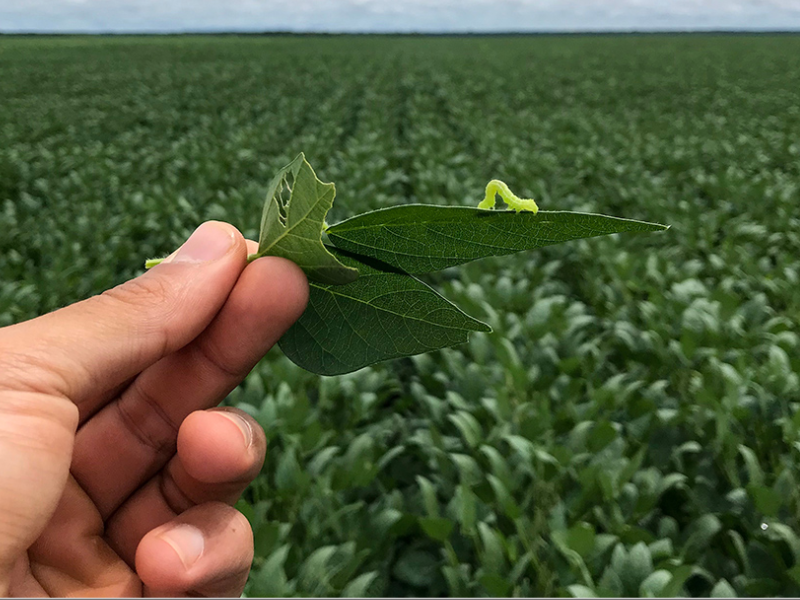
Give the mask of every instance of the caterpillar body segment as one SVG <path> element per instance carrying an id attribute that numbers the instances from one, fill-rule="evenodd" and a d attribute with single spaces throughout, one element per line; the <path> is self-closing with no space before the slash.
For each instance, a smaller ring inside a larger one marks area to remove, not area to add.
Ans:
<path id="1" fill-rule="evenodd" d="M 504 182 L 495 179 L 490 181 L 486 187 L 485 198 L 478 204 L 478 208 L 483 209 L 490 209 L 494 208 L 496 201 L 496 195 L 499 195 L 509 208 L 517 212 L 526 211 L 537 213 L 539 208 L 534 199 L 522 199 L 515 195 Z"/>

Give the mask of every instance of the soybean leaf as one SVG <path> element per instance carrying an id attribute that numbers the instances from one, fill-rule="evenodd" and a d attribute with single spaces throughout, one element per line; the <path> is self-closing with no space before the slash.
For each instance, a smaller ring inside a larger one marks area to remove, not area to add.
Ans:
<path id="1" fill-rule="evenodd" d="M 410 549 L 401 555 L 396 561 L 392 570 L 393 576 L 405 583 L 420 588 L 425 588 L 431 585 L 438 571 L 438 561 L 436 556 L 430 553 L 422 550 Z"/>
<path id="2" fill-rule="evenodd" d="M 508 597 L 511 586 L 508 579 L 495 573 L 488 573 L 479 577 L 478 581 L 486 590 L 489 594 L 490 597 Z"/>
<path id="3" fill-rule="evenodd" d="M 302 316 L 281 338 L 279 344 L 284 353 L 299 366 L 320 375 L 333 375 L 347 373 L 383 360 L 417 354 L 467 342 L 469 331 L 492 331 L 489 326 L 469 316 L 424 283 L 402 272 L 381 269 L 331 249 L 343 263 L 358 269 L 359 279 L 345 285 L 328 285 L 311 282 L 308 306 Z"/>
<path id="4" fill-rule="evenodd" d="M 553 535 L 559 534 L 563 535 L 562 543 L 570 549 L 576 552 L 583 557 L 588 556 L 593 549 L 596 535 L 593 527 L 589 523 L 581 522 L 575 525 L 568 530 L 562 530 L 554 533 Z"/>
<path id="5" fill-rule="evenodd" d="M 288 595 L 290 592 L 287 588 L 288 581 L 284 569 L 284 564 L 289 554 L 290 546 L 286 544 L 273 552 L 268 556 L 261 567 L 252 574 L 250 583 L 252 587 L 252 593 L 259 597 L 280 597 Z"/>
<path id="6" fill-rule="evenodd" d="M 692 574 L 694 570 L 694 567 L 690 565 L 680 565 L 673 570 L 671 579 L 661 590 L 661 597 L 676 597 L 682 590 L 684 584 Z"/>
<path id="7" fill-rule="evenodd" d="M 481 565 L 485 572 L 501 574 L 505 571 L 506 566 L 505 553 L 499 532 L 493 529 L 483 522 L 478 524 L 478 531 L 482 543 L 483 551 L 481 558 Z"/>
<path id="8" fill-rule="evenodd" d="M 653 564 L 649 549 L 643 542 L 638 542 L 629 552 L 627 558 L 627 568 L 623 569 L 618 573 L 628 594 L 633 595 L 637 594 L 642 583 L 653 571 Z"/>
<path id="9" fill-rule="evenodd" d="M 378 575 L 378 571 L 372 571 L 358 576 L 347 584 L 341 593 L 341 597 L 366 597 L 369 590 Z"/>
<path id="10" fill-rule="evenodd" d="M 522 514 L 518 504 L 500 479 L 492 474 L 487 474 L 487 478 L 498 502 L 508 517 L 515 520 L 519 518 Z"/>
<path id="11" fill-rule="evenodd" d="M 454 522 L 448 519 L 439 517 L 421 517 L 419 520 L 419 525 L 428 536 L 433 539 L 440 542 L 444 542 L 450 535 L 455 526 Z"/>
<path id="12" fill-rule="evenodd" d="M 490 256 L 501 256 L 577 239 L 624 232 L 646 232 L 668 229 L 663 225 L 595 214 L 558 211 L 523 212 L 488 210 L 473 208 L 411 204 L 376 210 L 353 217 L 328 228 L 327 235 L 333 244 L 344 250 L 377 259 L 412 274 L 432 272 Z"/>
<path id="13" fill-rule="evenodd" d="M 359 271 L 341 264 L 326 248 L 321 239 L 324 220 L 333 203 L 335 192 L 335 184 L 320 182 L 302 152 L 288 165 L 279 171 L 269 185 L 262 216 L 258 250 L 255 257 L 270 255 L 283 257 L 293 261 L 302 268 L 311 281 L 329 284 L 343 284 L 356 280 Z"/>
<path id="14" fill-rule="evenodd" d="M 567 588 L 568 592 L 575 598 L 597 598 L 596 593 L 590 588 L 586 586 L 579 584 L 568 585 Z"/>
<path id="15" fill-rule="evenodd" d="M 738 597 L 734 589 L 727 580 L 723 578 L 718 581 L 715 585 L 710 593 L 710 598 L 734 598 Z"/>
<path id="16" fill-rule="evenodd" d="M 644 579 L 639 588 L 639 593 L 640 597 L 659 597 L 665 586 L 669 584 L 673 577 L 672 573 L 666 570 L 660 569 L 653 572 Z"/>
<path id="17" fill-rule="evenodd" d="M 439 505 L 438 503 L 436 489 L 430 481 L 424 477 L 418 475 L 416 478 L 420 488 L 423 502 L 427 514 L 431 517 L 438 517 L 439 513 Z"/>

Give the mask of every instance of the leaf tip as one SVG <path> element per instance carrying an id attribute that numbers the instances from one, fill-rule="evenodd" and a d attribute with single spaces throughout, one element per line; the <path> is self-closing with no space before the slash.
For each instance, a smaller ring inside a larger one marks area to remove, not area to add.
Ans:
<path id="1" fill-rule="evenodd" d="M 476 319 L 475 323 L 478 327 L 473 331 L 477 332 L 486 333 L 490 334 L 493 333 L 492 327 L 486 323 L 483 322 Z"/>

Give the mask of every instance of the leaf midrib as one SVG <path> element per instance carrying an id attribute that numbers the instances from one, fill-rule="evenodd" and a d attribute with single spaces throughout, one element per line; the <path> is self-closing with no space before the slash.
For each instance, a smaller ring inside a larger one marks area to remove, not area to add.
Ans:
<path id="1" fill-rule="evenodd" d="M 359 241 L 355 241 L 344 236 L 340 236 L 342 239 L 355 246 L 377 250 L 391 254 L 407 256 L 418 258 L 435 259 L 439 260 L 446 259 L 462 259 L 467 257 L 463 255 L 437 254 L 417 254 L 410 251 L 402 250 L 392 250 L 377 246 L 373 246 Z M 484 247 L 499 250 L 510 251 L 513 253 L 520 251 L 514 247 L 502 246 L 498 246 L 482 242 L 471 240 L 465 240 L 448 235 L 442 232 L 434 232 L 437 234 L 472 245 Z M 558 243 L 565 240 L 536 237 L 524 239 L 531 239 L 537 242 Z M 538 245 L 530 246 L 524 249 L 534 249 L 546 244 L 540 244 Z M 339 234 L 334 233 L 334 238 Z M 518 237 L 524 237 L 518 234 Z M 426 226 L 428 224 L 420 224 Z"/>
<path id="2" fill-rule="evenodd" d="M 406 227 L 412 227 L 429 224 L 440 223 L 447 225 L 457 224 L 462 225 L 467 225 L 463 219 L 449 218 L 421 222 L 395 221 L 373 223 L 357 226 L 347 226 L 348 221 L 358 219 L 364 215 L 358 215 L 328 227 L 327 233 L 337 235 L 337 227 L 342 231 L 357 231 L 367 229 L 372 229 L 383 226 Z M 586 217 L 595 217 L 604 220 L 610 220 L 627 223 L 642 225 L 649 229 L 655 230 L 668 228 L 668 226 L 644 221 L 594 213 L 571 211 L 539 211 L 538 215 L 530 215 L 540 224 L 558 224 L 560 221 L 551 221 L 539 220 L 539 215 L 547 216 L 558 215 L 568 215 Z M 520 216 L 511 210 L 492 210 L 475 209 L 468 207 L 456 207 L 437 206 L 434 208 L 457 211 L 465 210 L 475 214 L 481 212 L 499 214 L 513 214 Z M 379 209 L 366 214 L 375 215 L 373 214 L 409 207 L 428 207 L 433 205 L 417 204 Z M 603 231 L 590 228 L 593 231 Z"/>

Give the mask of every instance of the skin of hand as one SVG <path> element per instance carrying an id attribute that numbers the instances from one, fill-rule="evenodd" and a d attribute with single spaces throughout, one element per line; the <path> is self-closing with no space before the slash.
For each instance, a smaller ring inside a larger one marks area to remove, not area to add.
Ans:
<path id="1" fill-rule="evenodd" d="M 305 309 L 309 288 L 302 270 L 286 259 L 267 257 L 246 263 L 256 246 L 227 223 L 206 222 L 164 263 L 105 293 L 32 320 L 0 329 L 0 592 L 18 596 L 240 596 L 254 555 L 252 532 L 246 519 L 231 506 L 261 469 L 266 451 L 265 433 L 253 419 L 241 411 L 215 407 L 239 383 Z"/>

